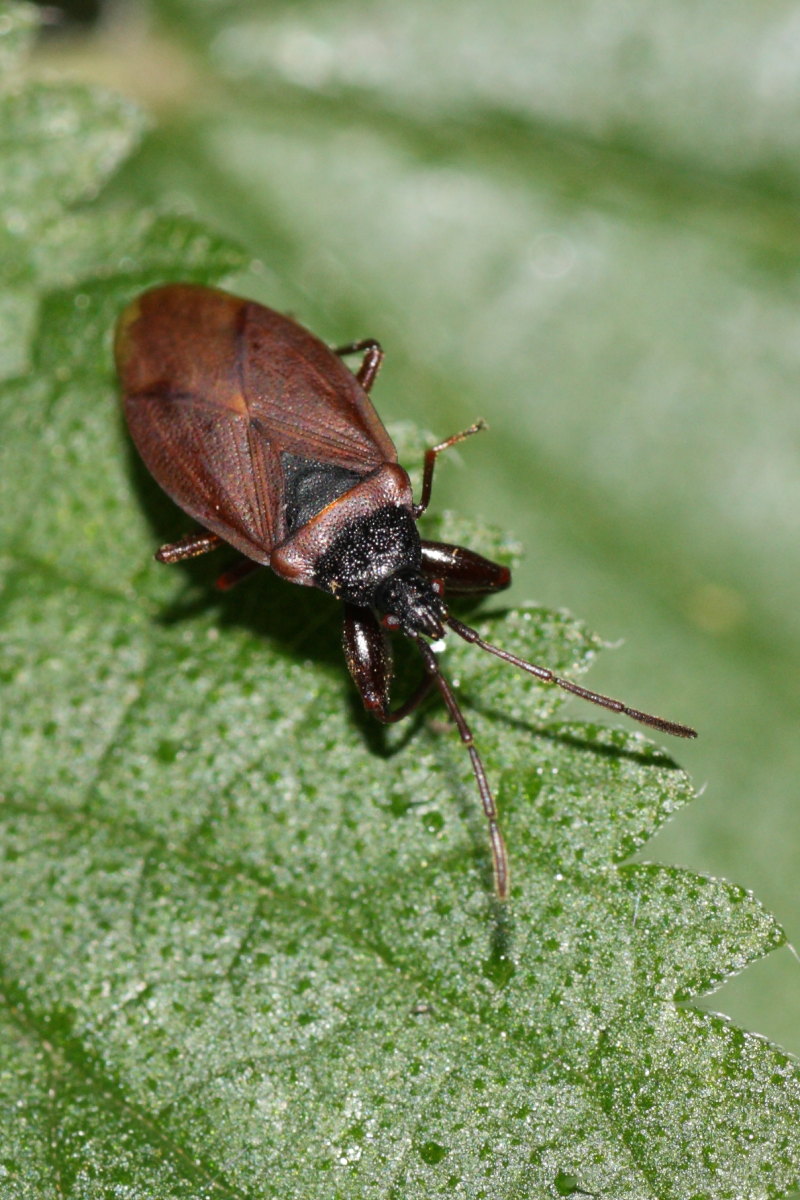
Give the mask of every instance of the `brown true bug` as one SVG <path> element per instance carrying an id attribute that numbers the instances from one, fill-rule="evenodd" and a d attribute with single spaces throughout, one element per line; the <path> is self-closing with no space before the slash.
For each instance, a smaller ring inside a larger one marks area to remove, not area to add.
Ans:
<path id="1" fill-rule="evenodd" d="M 437 687 L 467 749 L 488 824 L 496 893 L 501 900 L 508 896 L 509 869 L 495 803 L 469 727 L 427 639 L 441 639 L 448 628 L 465 640 L 553 685 L 669 734 L 696 737 L 694 729 L 638 710 L 572 682 L 490 644 L 450 614 L 444 596 L 497 592 L 510 584 L 510 570 L 463 547 L 421 540 L 415 523 L 428 506 L 437 455 L 483 427 L 481 422 L 426 451 L 420 501 L 414 504 L 408 474 L 398 463 L 396 451 L 368 396 L 384 356 L 379 343 L 369 339 L 332 350 L 296 322 L 261 305 L 202 285 L 171 284 L 145 292 L 126 309 L 117 327 L 116 358 L 131 435 L 145 463 L 164 491 L 203 528 L 157 551 L 158 560 L 172 564 L 228 543 L 246 556 L 218 581 L 224 589 L 264 564 L 289 581 L 326 590 L 344 602 L 344 657 L 366 709 L 387 724 L 411 714 L 433 687 Z M 417 645 L 425 672 L 420 686 L 402 706 L 391 711 L 392 654 L 387 632 L 399 630 Z M 342 355 L 364 354 L 355 376 L 341 362 Z"/>

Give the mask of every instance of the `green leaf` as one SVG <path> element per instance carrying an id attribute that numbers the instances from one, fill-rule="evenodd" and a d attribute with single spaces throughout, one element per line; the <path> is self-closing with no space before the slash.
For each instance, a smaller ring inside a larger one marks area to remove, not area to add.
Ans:
<path id="1" fill-rule="evenodd" d="M 399 4 L 308 0 L 266 4 L 251 0 L 160 0 L 152 6 L 171 40 L 145 43 L 137 60 L 142 74 L 163 53 L 187 84 L 178 112 L 157 94 L 162 121 L 115 187 L 115 195 L 147 204 L 164 193 L 190 200 L 216 226 L 243 238 L 261 265 L 242 289 L 305 320 L 332 343 L 378 335 L 388 351 L 376 394 L 383 416 L 409 418 L 441 437 L 483 415 L 492 431 L 459 451 L 463 468 L 444 467 L 435 498 L 512 530 L 526 548 L 513 595 L 570 607 L 626 650 L 603 658 L 592 681 L 600 688 L 692 722 L 702 730 L 681 760 L 706 787 L 702 802 L 658 837 L 659 857 L 748 882 L 779 916 L 792 944 L 800 944 L 800 892 L 797 888 L 800 630 L 797 590 L 797 139 L 800 93 L 794 61 L 796 14 L 790 0 L 718 7 L 671 0 L 633 3 L 413 0 Z M 786 951 L 726 990 L 725 1007 L 800 1052 L 800 1004 L 796 960 Z"/>
<path id="2" fill-rule="evenodd" d="M 4 0 L 0 12 L 0 79 L 9 79 L 26 66 L 30 49 L 37 26 L 36 10 L 28 4 L 15 3 Z"/>
<path id="3" fill-rule="evenodd" d="M 266 573 L 233 595 L 213 594 L 214 563 L 167 571 L 151 563 L 151 549 L 183 524 L 131 455 L 115 401 L 109 357 L 114 318 L 137 290 L 168 277 L 215 282 L 244 261 L 238 247 L 187 216 L 86 205 L 112 165 L 141 135 L 138 114 L 94 90 L 25 84 L 6 110 L 0 175 L 25 216 L 10 232 L 8 309 L 17 337 L 0 340 L 0 674 L 3 686 L 0 907 L 0 1170 L 5 1194 L 15 1197 L 423 1197 L 440 1196 L 766 1197 L 783 1195 L 800 1173 L 798 1064 L 768 1042 L 686 1005 L 785 941 L 777 922 L 743 889 L 690 871 L 628 860 L 693 794 L 683 771 L 640 735 L 560 718 L 562 696 L 459 642 L 441 652 L 495 784 L 512 862 L 512 901 L 493 901 L 485 829 L 465 752 L 435 706 L 386 731 L 361 714 L 341 661 L 338 607 L 326 596 L 286 585 Z M 529 604 L 507 609 L 496 601 L 470 617 L 485 637 L 574 678 L 587 669 L 602 643 L 569 615 Z M 425 527 L 508 560 L 515 545 L 490 527 L 444 514 Z M 41 135 L 55 112 L 74 113 L 72 133 L 53 148 Z M 418 462 L 425 439 L 405 427 L 397 431 L 403 460 Z M 0 18 L 23 32 L 26 12 L 5 5 Z M 417 670 L 410 652 L 398 665 L 404 679 Z"/>

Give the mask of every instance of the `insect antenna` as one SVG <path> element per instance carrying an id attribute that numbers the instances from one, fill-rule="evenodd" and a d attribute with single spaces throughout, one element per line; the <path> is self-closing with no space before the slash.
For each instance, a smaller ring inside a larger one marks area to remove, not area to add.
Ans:
<path id="1" fill-rule="evenodd" d="M 497 897 L 501 900 L 507 900 L 509 885 L 509 868 L 505 843 L 499 826 L 497 808 L 486 775 L 482 760 L 474 744 L 472 733 L 453 693 L 451 686 L 441 672 L 437 658 L 430 646 L 419 637 L 414 637 L 422 657 L 426 672 L 441 694 L 444 702 L 457 728 L 462 744 L 467 748 L 480 795 L 487 823 L 492 857 L 494 882 Z"/>
<path id="2" fill-rule="evenodd" d="M 592 691 L 558 675 L 549 669 L 529 662 L 482 639 L 476 631 L 449 615 L 444 618 L 447 625 L 464 640 L 533 675 L 542 682 L 556 686 L 581 698 L 615 712 L 623 714 L 643 724 L 678 737 L 694 738 L 698 735 L 693 728 L 633 708 L 606 695 Z"/>

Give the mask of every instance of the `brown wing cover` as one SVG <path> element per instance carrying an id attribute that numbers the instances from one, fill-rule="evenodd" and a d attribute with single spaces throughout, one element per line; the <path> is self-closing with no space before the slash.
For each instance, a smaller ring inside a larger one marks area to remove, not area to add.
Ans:
<path id="1" fill-rule="evenodd" d="M 272 549 L 284 538 L 284 482 L 280 456 L 284 451 L 367 475 L 385 462 L 397 462 L 396 451 L 366 394 L 344 364 L 327 346 L 297 323 L 261 305 L 201 286 L 175 283 L 143 293 L 124 313 L 117 329 L 116 354 L 127 420 L 137 449 L 158 483 L 193 519 L 257 561 L 267 563 Z"/>

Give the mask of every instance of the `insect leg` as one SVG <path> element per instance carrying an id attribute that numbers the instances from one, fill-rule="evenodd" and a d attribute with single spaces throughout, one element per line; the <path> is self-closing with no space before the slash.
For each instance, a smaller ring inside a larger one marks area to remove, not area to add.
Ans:
<path id="1" fill-rule="evenodd" d="M 361 365 L 355 377 L 365 391 L 369 392 L 380 368 L 384 357 L 384 352 L 379 342 L 374 339 L 364 339 L 335 349 L 334 353 L 341 357 L 354 353 L 364 352 L 364 357 Z"/>
<path id="2" fill-rule="evenodd" d="M 343 641 L 348 668 L 361 694 L 365 707 L 384 723 L 393 723 L 412 713 L 436 685 L 468 751 L 488 825 L 496 894 L 503 901 L 508 897 L 509 871 L 505 844 L 498 822 L 498 814 L 482 761 L 473 743 L 472 734 L 447 681 L 441 674 L 436 655 L 421 638 L 415 638 L 423 659 L 425 678 L 407 701 L 394 711 L 389 711 L 392 658 L 388 636 L 370 610 L 352 605 L 345 605 Z"/>
<path id="3" fill-rule="evenodd" d="M 413 506 L 414 517 L 418 518 L 427 508 L 430 500 L 432 485 L 433 473 L 437 457 L 440 453 L 470 436 L 487 428 L 486 422 L 479 420 L 471 426 L 431 448 L 425 453 L 421 497 L 419 503 Z"/>
<path id="4" fill-rule="evenodd" d="M 220 591 L 227 591 L 240 582 L 261 568 L 264 565 L 249 558 L 243 557 L 236 562 L 227 570 L 220 575 L 215 582 L 216 589 Z"/>
<path id="5" fill-rule="evenodd" d="M 483 763 L 474 744 L 473 736 L 447 680 L 441 673 L 436 655 L 427 643 L 415 637 L 429 679 L 436 685 L 455 724 L 462 742 L 468 751 L 487 822 L 492 858 L 495 889 L 498 899 L 507 900 L 509 885 L 509 869 L 505 843 L 499 825 L 497 808 L 487 779 Z"/>
<path id="6" fill-rule="evenodd" d="M 422 540 L 422 569 L 429 578 L 442 580 L 450 594 L 475 595 L 489 593 L 505 589 L 512 582 L 509 569 L 461 546 Z"/>
<path id="7" fill-rule="evenodd" d="M 217 535 L 205 530 L 198 530 L 181 538 L 176 542 L 163 545 L 155 554 L 155 558 L 162 563 L 171 564 L 202 555 L 216 548 L 222 544 L 222 539 Z"/>

